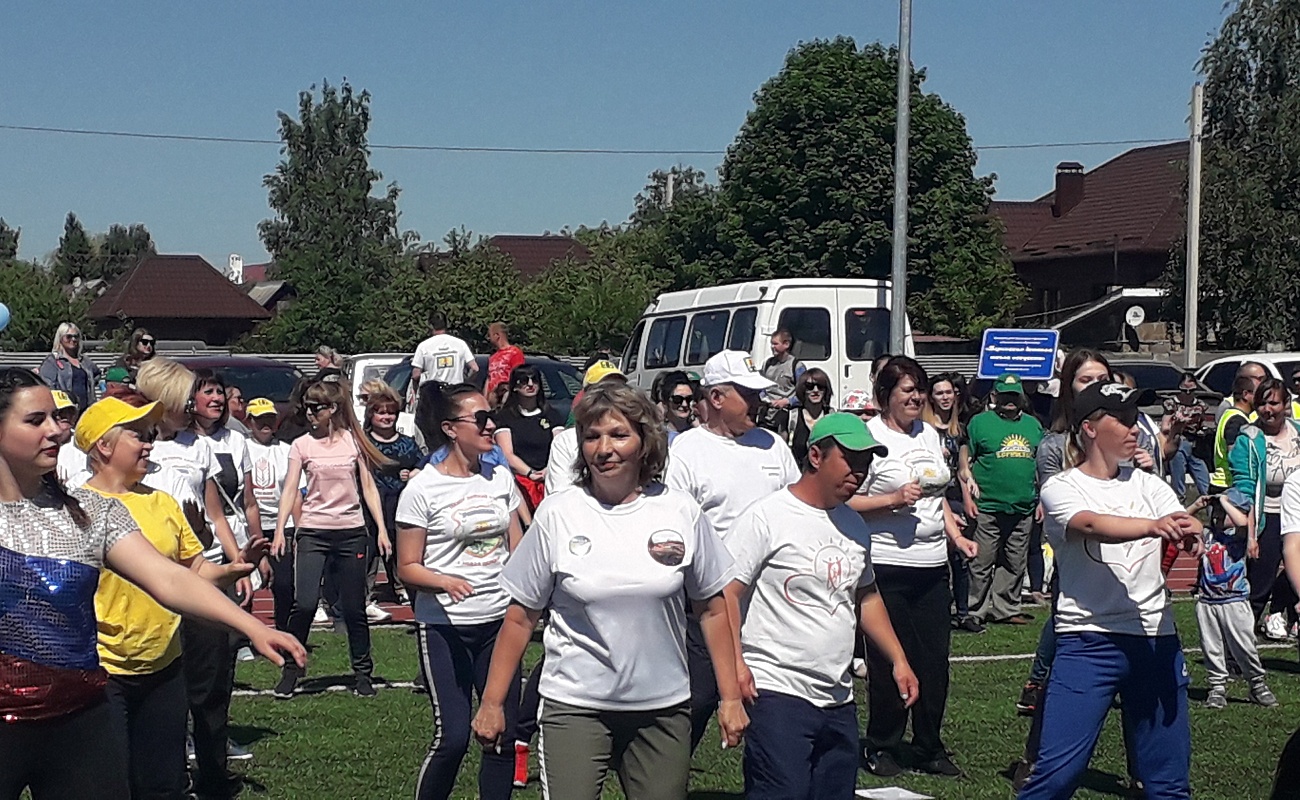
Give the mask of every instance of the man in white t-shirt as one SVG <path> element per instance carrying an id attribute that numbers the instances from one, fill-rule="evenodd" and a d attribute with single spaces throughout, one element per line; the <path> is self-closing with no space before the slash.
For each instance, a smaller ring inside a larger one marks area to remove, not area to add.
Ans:
<path id="1" fill-rule="evenodd" d="M 445 318 L 439 311 L 431 313 L 430 322 L 432 335 L 417 346 L 412 359 L 411 391 L 414 395 L 423 383 L 432 380 L 453 384 L 462 382 L 479 370 L 473 354 L 466 342 L 446 332 Z"/>
<path id="2" fill-rule="evenodd" d="M 671 445 L 665 484 L 693 495 L 724 544 L 734 521 L 749 505 L 781 490 L 799 479 L 799 469 L 786 442 L 770 431 L 756 427 L 755 420 L 763 392 L 775 384 L 756 371 L 752 359 L 744 352 L 725 350 L 708 359 L 703 368 L 701 380 L 709 409 L 705 425 L 679 434 Z M 697 623 L 688 627 L 688 652 L 692 686 L 692 748 L 700 742 L 718 702 L 715 676 Z M 739 628 L 739 608 L 732 604 L 732 625 Z"/>
<path id="3" fill-rule="evenodd" d="M 855 786 L 860 754 L 851 668 L 856 627 L 860 627 L 892 661 L 894 681 L 906 706 L 915 702 L 919 687 L 877 591 L 870 556 L 870 531 L 862 516 L 844 504 L 862 484 L 874 456 L 888 454 L 857 416 L 846 413 L 826 414 L 812 428 L 802 476 L 796 483 L 751 505 L 735 522 L 726 543 L 736 562 L 736 577 L 725 591 L 731 600 L 749 599 L 741 629 L 742 660 L 736 669 L 744 698 L 751 701 L 744 762 L 745 796 L 751 800 L 804 797 L 851 797 Z"/>

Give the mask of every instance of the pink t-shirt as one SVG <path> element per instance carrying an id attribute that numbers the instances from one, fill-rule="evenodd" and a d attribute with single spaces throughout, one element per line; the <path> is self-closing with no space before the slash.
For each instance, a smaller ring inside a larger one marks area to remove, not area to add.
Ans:
<path id="1" fill-rule="evenodd" d="M 302 506 L 302 514 L 298 522 L 301 528 L 328 530 L 337 530 L 361 527 L 365 524 L 361 508 L 361 499 L 357 476 L 360 453 L 351 433 L 344 431 L 329 439 L 315 437 L 308 433 L 295 439 L 290 448 L 289 463 L 298 462 L 306 477 L 306 493 Z"/>

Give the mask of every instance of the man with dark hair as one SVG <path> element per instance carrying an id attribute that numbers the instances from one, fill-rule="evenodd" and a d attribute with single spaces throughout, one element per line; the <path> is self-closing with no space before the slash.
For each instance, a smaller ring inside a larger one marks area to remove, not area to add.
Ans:
<path id="1" fill-rule="evenodd" d="M 433 334 L 417 346 L 412 359 L 412 372 L 408 392 L 412 405 L 420 385 L 430 380 L 453 384 L 463 382 L 468 376 L 477 373 L 478 366 L 468 345 L 461 339 L 446 332 L 446 322 L 442 312 L 435 311 L 430 314 L 430 327 Z"/>

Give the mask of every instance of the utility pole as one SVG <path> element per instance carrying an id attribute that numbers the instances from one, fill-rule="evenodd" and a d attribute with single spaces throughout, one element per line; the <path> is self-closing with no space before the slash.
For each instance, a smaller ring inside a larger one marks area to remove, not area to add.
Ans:
<path id="1" fill-rule="evenodd" d="M 902 355 L 905 351 L 906 329 L 908 192 L 908 149 L 910 126 L 910 53 L 912 0 L 900 0 L 895 158 L 892 259 L 891 280 L 890 353 Z"/>
<path id="2" fill-rule="evenodd" d="M 1203 86 L 1197 82 L 1193 87 L 1191 105 L 1189 152 L 1186 269 L 1184 336 L 1185 367 L 1193 370 L 1197 365 L 1198 348 L 1199 262 L 1200 209 L 1201 191 L 1201 158 L 1203 127 Z"/>

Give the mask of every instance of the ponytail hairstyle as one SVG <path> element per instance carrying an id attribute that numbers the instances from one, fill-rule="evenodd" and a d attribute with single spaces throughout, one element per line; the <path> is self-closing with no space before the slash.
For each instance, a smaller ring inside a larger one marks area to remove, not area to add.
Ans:
<path id="1" fill-rule="evenodd" d="M 1074 396 L 1073 382 L 1077 373 L 1082 367 L 1091 362 L 1100 363 L 1110 373 L 1110 364 L 1106 357 L 1099 352 L 1088 349 L 1076 349 L 1067 356 L 1061 369 L 1058 396 L 1053 408 L 1052 421 L 1050 428 L 1052 432 L 1069 434 L 1072 430 L 1071 424 Z"/>
<path id="2" fill-rule="evenodd" d="M 330 424 L 331 430 L 347 431 L 351 434 L 363 459 L 371 469 L 393 466 L 394 462 L 387 458 L 376 448 L 355 417 L 350 400 L 350 387 L 336 376 L 332 375 L 326 379 L 310 382 L 303 393 L 304 406 L 307 402 L 331 405 L 333 409 Z"/>
<path id="3" fill-rule="evenodd" d="M 31 388 L 42 388 L 48 393 L 49 389 L 39 377 L 30 371 L 19 368 L 0 368 L 0 419 L 10 411 L 14 395 L 19 391 Z M 59 480 L 54 469 L 42 475 L 42 482 L 44 487 L 60 506 L 66 509 L 74 523 L 80 528 L 85 529 L 90 525 L 90 518 L 75 497 L 71 496 Z"/>
<path id="4" fill-rule="evenodd" d="M 461 415 L 461 408 L 466 398 L 475 395 L 482 395 L 478 388 L 469 383 L 445 384 L 435 381 L 427 381 L 419 387 L 415 420 L 416 427 L 420 431 L 431 451 L 450 444 L 450 440 L 442 428 L 442 423 Z"/>

